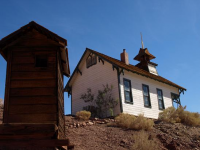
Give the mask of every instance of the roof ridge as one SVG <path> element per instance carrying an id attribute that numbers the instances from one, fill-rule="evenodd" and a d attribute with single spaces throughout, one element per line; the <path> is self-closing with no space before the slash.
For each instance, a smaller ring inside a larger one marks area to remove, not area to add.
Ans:
<path id="1" fill-rule="evenodd" d="M 31 29 L 32 28 L 33 28 L 40 32 L 40 33 L 45 35 L 46 37 L 48 33 L 52 40 L 62 41 L 67 47 L 67 40 L 61 37 L 55 33 L 42 26 L 34 21 L 32 21 L 27 24 L 21 27 L 15 31 L 6 36 L 0 40 L 0 47 L 3 47 L 7 44 L 5 43 L 10 43 L 8 42 L 13 40 L 11 39 L 15 40 L 15 37 L 23 35 L 19 33 L 23 32 L 22 33 Z"/>
<path id="2" fill-rule="evenodd" d="M 104 55 L 106 57 L 108 57 L 117 61 L 118 61 L 119 64 L 120 63 L 124 66 L 120 66 L 121 67 L 130 71 L 134 71 L 136 73 L 141 75 L 146 76 L 153 79 L 158 81 L 163 82 L 172 86 L 175 86 L 184 90 L 186 90 L 186 89 L 176 84 L 161 76 L 152 74 L 142 69 L 137 67 L 137 66 L 130 64 L 128 65 L 115 58 L 109 56 L 102 53 L 96 51 L 89 48 L 86 48 L 86 50 L 92 51 L 97 54 Z M 161 80 L 165 80 L 166 81 L 161 81 Z M 117 65 L 119 66 L 117 63 L 116 66 Z M 127 67 L 129 68 L 126 68 Z M 159 78 L 161 79 L 158 79 Z"/>

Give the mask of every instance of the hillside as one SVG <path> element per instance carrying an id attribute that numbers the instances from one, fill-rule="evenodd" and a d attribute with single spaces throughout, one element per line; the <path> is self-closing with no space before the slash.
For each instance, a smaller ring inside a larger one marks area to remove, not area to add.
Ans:
<path id="1" fill-rule="evenodd" d="M 119 150 L 126 150 L 131 149 L 138 142 L 132 138 L 136 135 L 140 140 L 140 136 L 141 131 L 127 130 L 115 127 L 109 127 L 108 124 L 115 121 L 112 119 L 108 119 L 102 120 L 96 119 L 90 120 L 85 122 L 76 120 L 73 116 L 65 116 L 66 134 L 69 139 L 71 143 L 75 145 L 75 150 L 114 150 L 112 149 Z M 147 134 L 149 140 L 153 140 L 158 146 L 160 150 L 200 150 L 200 127 L 191 127 L 178 123 L 173 124 L 161 122 L 155 122 L 153 130 L 149 131 L 145 131 L 145 134 Z M 2 122 L 2 117 L 3 115 L 2 113 L 3 109 L 1 104 L 0 109 L 0 122 Z"/>
<path id="2" fill-rule="evenodd" d="M 115 121 L 111 119 L 103 120 L 94 120 L 86 122 L 79 122 L 74 118 L 70 116 L 66 116 L 66 132 L 67 136 L 70 140 L 75 146 L 75 150 L 114 150 L 112 149 L 119 150 L 124 150 L 131 149 L 135 143 L 133 136 L 135 135 L 139 135 L 140 131 L 126 130 L 115 127 L 108 127 L 106 122 L 110 122 Z M 159 122 L 155 122 L 155 125 L 152 131 L 146 131 L 149 140 L 154 140 L 157 144 L 159 148 L 157 149 L 166 150 L 200 150 L 200 127 L 191 127 L 178 123 L 174 124 Z"/>

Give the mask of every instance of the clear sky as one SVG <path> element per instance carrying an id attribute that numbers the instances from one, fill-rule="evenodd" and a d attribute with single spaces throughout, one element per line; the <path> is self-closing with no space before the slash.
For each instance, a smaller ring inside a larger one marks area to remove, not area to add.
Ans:
<path id="1" fill-rule="evenodd" d="M 152 61 L 158 64 L 158 74 L 186 88 L 187 90 L 184 95 L 181 95 L 181 100 L 183 105 L 187 105 L 187 110 L 195 112 L 200 112 L 200 36 L 200 0 L 141 0 L 56 0 L 36 0 L 32 1 L 22 0 L 2 0 L 0 4 L 0 39 L 4 37 L 33 20 L 34 21 L 64 38 L 68 41 L 70 68 L 72 73 L 76 66 L 86 47 L 90 48 L 115 58 L 119 59 L 121 51 L 125 48 L 129 55 L 129 59 L 130 63 L 135 65 L 137 62 L 133 60 L 141 46 L 140 31 L 143 35 L 144 46 L 148 48 L 150 52 L 157 58 Z M 0 98 L 4 98 L 5 79 L 6 71 L 6 62 L 0 55 Z M 65 113 L 69 115 L 71 105 L 70 100 L 65 92 Z M 68 80 L 65 76 L 65 85 Z"/>

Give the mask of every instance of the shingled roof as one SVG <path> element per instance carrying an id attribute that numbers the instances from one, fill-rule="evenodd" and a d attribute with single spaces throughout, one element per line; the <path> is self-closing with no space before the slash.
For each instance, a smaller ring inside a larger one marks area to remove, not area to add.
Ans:
<path id="1" fill-rule="evenodd" d="M 86 52 L 87 51 L 91 52 L 91 53 L 95 54 L 104 60 L 118 67 L 139 75 L 144 76 L 148 78 L 150 78 L 163 83 L 167 84 L 171 86 L 173 86 L 182 90 L 183 90 L 187 91 L 186 90 L 185 88 L 178 85 L 160 76 L 155 75 L 148 72 L 135 66 L 130 64 L 128 65 L 127 65 L 119 60 L 116 59 L 108 56 L 104 54 L 98 52 L 88 48 L 86 48 L 86 50 L 81 59 L 82 59 L 84 55 Z M 77 68 L 78 67 L 81 61 L 80 59 L 78 66 L 77 64 Z M 73 77 L 74 73 L 73 73 L 70 79 Z M 66 87 L 67 87 L 69 83 L 70 81 L 69 79 L 69 82 L 68 82 Z"/>
<path id="2" fill-rule="evenodd" d="M 135 56 L 134 60 L 136 60 L 141 61 L 141 57 L 144 55 L 150 56 L 149 57 L 150 60 L 155 58 L 155 56 L 150 53 L 147 48 L 144 49 L 140 48 L 140 50 L 137 56 Z"/>
<path id="3" fill-rule="evenodd" d="M 21 27 L 21 28 L 10 34 L 0 40 L 0 49 L 1 49 L 13 41 L 14 41 L 21 36 L 33 29 L 37 30 L 37 31 L 51 39 L 57 42 L 62 42 L 66 47 L 67 45 L 67 40 L 61 37 L 47 29 L 33 21 L 32 21 L 26 25 Z"/>

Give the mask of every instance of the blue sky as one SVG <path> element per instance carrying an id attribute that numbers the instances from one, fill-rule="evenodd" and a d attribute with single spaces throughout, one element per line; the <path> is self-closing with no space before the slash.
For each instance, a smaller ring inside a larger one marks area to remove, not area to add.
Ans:
<path id="1" fill-rule="evenodd" d="M 152 61 L 158 64 L 158 74 L 186 88 L 187 90 L 184 95 L 181 95 L 181 100 L 183 105 L 187 105 L 187 110 L 195 112 L 200 112 L 200 72 L 199 68 L 200 62 L 200 12 L 199 10 L 200 4 L 199 0 L 150 0 L 61 0 L 57 1 L 51 0 L 36 0 L 32 1 L 22 0 L 5 0 L 1 1 L 0 10 L 1 19 L 0 26 L 0 39 L 16 30 L 33 20 L 50 30 L 68 40 L 69 58 L 71 71 L 72 73 L 86 47 L 90 48 L 115 58 L 119 59 L 121 51 L 125 48 L 129 55 L 129 60 L 132 65 L 138 63 L 133 60 L 141 47 L 140 32 L 142 32 L 144 44 L 156 58 Z M 5 79 L 6 71 L 6 62 L 0 55 L 0 98 L 4 98 Z M 70 99 L 65 95 L 65 114 L 70 113 Z M 65 85 L 69 79 L 65 78 Z"/>

